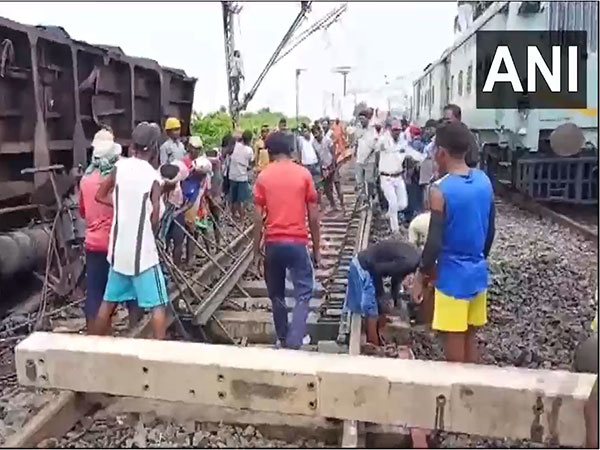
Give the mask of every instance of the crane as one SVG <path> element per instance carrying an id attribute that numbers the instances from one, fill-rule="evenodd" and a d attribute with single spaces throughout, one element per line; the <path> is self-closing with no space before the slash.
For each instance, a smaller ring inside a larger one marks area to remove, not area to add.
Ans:
<path id="1" fill-rule="evenodd" d="M 339 19 L 339 18 L 347 8 L 347 2 L 336 8 L 307 28 L 294 38 L 295 33 L 299 30 L 302 22 L 310 10 L 312 1 L 302 1 L 300 11 L 268 61 L 259 76 L 250 89 L 244 96 L 241 102 L 237 98 L 236 86 L 232 71 L 234 64 L 234 58 L 235 46 L 233 21 L 234 15 L 241 13 L 241 6 L 233 2 L 222 1 L 223 21 L 229 101 L 229 109 L 234 128 L 238 126 L 240 113 L 246 109 L 270 69 L 278 62 L 318 29 L 326 29 Z"/>

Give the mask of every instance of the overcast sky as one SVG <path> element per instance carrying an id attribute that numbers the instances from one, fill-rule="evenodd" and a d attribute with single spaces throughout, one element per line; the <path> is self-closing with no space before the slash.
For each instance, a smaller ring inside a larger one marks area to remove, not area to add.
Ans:
<path id="1" fill-rule="evenodd" d="M 369 91 L 383 86 L 386 74 L 390 80 L 403 75 L 413 76 L 438 57 L 453 42 L 453 23 L 457 9 L 456 2 L 411 2 L 401 3 L 351 2 L 342 18 L 326 32 L 318 31 L 300 45 L 270 71 L 249 107 L 250 111 L 266 106 L 293 116 L 295 109 L 295 68 L 304 68 L 300 83 L 301 88 L 300 113 L 315 117 L 320 116 L 331 102 L 332 93 L 340 95 L 342 87 L 342 76 L 330 73 L 333 66 L 348 65 L 354 68 L 348 79 L 348 90 Z M 119 46 L 129 55 L 151 58 L 163 65 L 182 69 L 197 79 L 194 108 L 203 112 L 212 111 L 227 103 L 227 95 L 221 6 L 220 2 L 186 3 L 72 3 L 45 2 L 35 3 L 0 2 L 0 16 L 28 24 L 61 25 L 76 40 Z M 249 89 L 301 8 L 299 2 L 245 2 L 236 24 L 236 47 L 242 52 Z M 333 2 L 314 2 L 304 26 L 307 26 L 341 4 Z M 356 96 L 359 102 L 366 94 L 359 92 Z"/>

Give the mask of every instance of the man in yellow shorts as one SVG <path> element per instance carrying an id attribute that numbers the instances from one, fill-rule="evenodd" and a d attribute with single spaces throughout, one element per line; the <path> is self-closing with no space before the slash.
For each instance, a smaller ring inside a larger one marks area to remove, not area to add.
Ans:
<path id="1" fill-rule="evenodd" d="M 443 335 L 444 352 L 448 361 L 477 363 L 479 359 L 475 331 L 487 322 L 487 292 L 488 280 L 487 257 L 494 237 L 495 225 L 493 192 L 490 180 L 484 172 L 466 166 L 465 157 L 469 147 L 470 133 L 468 128 L 460 122 L 444 122 L 438 128 L 436 135 L 438 149 L 435 158 L 442 177 L 430 188 L 429 201 L 431 216 L 421 263 L 412 290 L 413 299 L 419 303 L 422 299 L 423 286 L 431 280 L 435 287 L 432 328 Z"/>

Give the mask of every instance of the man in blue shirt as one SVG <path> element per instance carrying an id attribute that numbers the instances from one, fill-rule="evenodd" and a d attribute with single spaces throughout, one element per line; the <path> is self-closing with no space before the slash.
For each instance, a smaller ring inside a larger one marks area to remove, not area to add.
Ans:
<path id="1" fill-rule="evenodd" d="M 487 322 L 487 297 L 488 273 L 486 260 L 494 237 L 494 209 L 492 184 L 486 174 L 480 170 L 469 167 L 465 161 L 471 137 L 467 127 L 459 122 L 444 121 L 437 129 L 436 138 L 437 149 L 435 158 L 441 177 L 430 189 L 429 200 L 431 216 L 427 239 L 423 253 L 419 271 L 413 286 L 413 298 L 420 303 L 423 283 L 432 280 L 435 287 L 434 311 L 432 327 L 443 335 L 446 359 L 450 361 L 475 363 L 479 360 L 475 334 L 476 330 Z"/>

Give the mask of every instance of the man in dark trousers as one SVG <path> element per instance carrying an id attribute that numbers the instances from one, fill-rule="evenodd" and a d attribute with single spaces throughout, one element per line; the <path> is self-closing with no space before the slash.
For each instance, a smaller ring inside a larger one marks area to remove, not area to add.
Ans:
<path id="1" fill-rule="evenodd" d="M 292 161 L 293 137 L 286 133 L 279 131 L 269 135 L 265 144 L 269 152 L 271 162 L 257 177 L 254 187 L 254 253 L 257 270 L 261 270 L 263 266 L 261 247 L 264 229 L 265 252 L 264 269 L 268 294 L 272 303 L 274 323 L 278 340 L 281 346 L 293 349 L 300 349 L 305 336 L 309 302 L 312 296 L 314 282 L 313 271 L 313 263 L 318 266 L 320 259 L 320 244 L 319 213 L 317 203 L 317 195 L 310 171 Z M 289 271 L 294 288 L 295 300 L 291 324 L 288 323 L 288 313 L 285 300 L 285 288 L 286 270 Z M 307 247 L 309 240 L 306 224 L 307 216 L 312 241 L 313 259 L 312 263 Z"/>
<path id="2" fill-rule="evenodd" d="M 348 277 L 348 283 L 344 308 L 354 313 L 359 313 L 365 317 L 366 325 L 367 342 L 378 346 L 382 344 L 379 332 L 385 322 L 385 314 L 390 308 L 383 304 L 384 294 L 383 277 L 391 277 L 391 295 L 394 303 L 398 303 L 400 285 L 404 278 L 417 270 L 420 260 L 420 251 L 412 244 L 398 240 L 386 240 L 370 246 L 358 254 L 351 262 Z"/>

